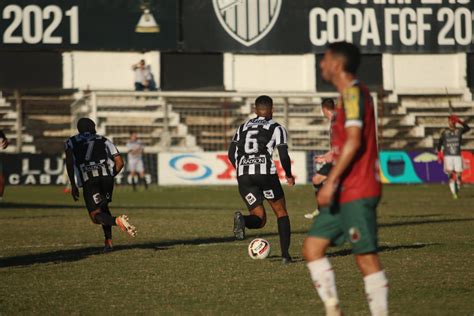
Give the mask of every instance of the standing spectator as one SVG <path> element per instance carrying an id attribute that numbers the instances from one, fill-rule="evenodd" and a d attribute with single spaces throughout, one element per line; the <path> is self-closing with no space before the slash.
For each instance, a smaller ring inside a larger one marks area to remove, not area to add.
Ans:
<path id="1" fill-rule="evenodd" d="M 4 191 L 5 183 L 3 175 L 3 168 L 1 158 L 0 159 L 0 201 L 3 200 L 3 195 Z M 0 148 L 2 149 L 6 149 L 8 146 L 9 145 L 8 140 L 3 131 L 1 129 L 0 132 Z"/>
<path id="2" fill-rule="evenodd" d="M 139 63 L 132 66 L 132 69 L 135 73 L 135 91 L 143 91 L 146 89 L 150 91 L 155 91 L 157 90 L 155 81 L 149 65 L 146 65 L 144 60 L 142 59 Z"/>
<path id="3" fill-rule="evenodd" d="M 127 143 L 126 146 L 128 150 L 128 170 L 130 174 L 132 181 L 133 190 L 136 191 L 136 185 L 135 178 L 138 172 L 139 177 L 143 182 L 146 190 L 147 188 L 147 183 L 145 177 L 145 173 L 143 159 L 144 146 L 138 138 L 138 134 L 134 131 L 130 131 L 130 139 Z"/>

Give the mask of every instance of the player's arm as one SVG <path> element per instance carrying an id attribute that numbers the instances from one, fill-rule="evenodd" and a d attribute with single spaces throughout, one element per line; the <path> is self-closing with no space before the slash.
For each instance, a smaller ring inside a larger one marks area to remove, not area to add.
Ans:
<path id="1" fill-rule="evenodd" d="M 295 180 L 292 174 L 291 167 L 291 159 L 288 152 L 288 146 L 285 144 L 277 147 L 280 159 L 281 164 L 285 172 L 287 181 L 290 186 L 294 185 L 295 184 Z"/>
<path id="2" fill-rule="evenodd" d="M 119 153 L 114 156 L 113 155 L 114 165 L 114 176 L 120 173 L 120 172 L 123 168 L 124 167 L 124 163 L 123 159 Z"/>
<path id="3" fill-rule="evenodd" d="M 471 128 L 468 126 L 469 125 L 457 117 L 455 118 L 457 118 L 457 122 L 462 125 L 461 133 L 463 134 L 469 132 Z"/>
<path id="4" fill-rule="evenodd" d="M 73 156 L 72 151 L 70 148 L 66 148 L 65 152 L 66 156 L 66 168 L 68 176 L 71 186 L 71 194 L 75 202 L 79 199 L 79 190 L 76 184 L 75 178 L 74 175 L 74 160 Z"/>
<path id="5" fill-rule="evenodd" d="M 362 141 L 362 134 L 364 106 L 365 101 L 358 87 L 352 87 L 343 92 L 345 119 L 346 141 L 340 150 L 342 150 L 335 164 L 331 170 L 323 187 L 319 192 L 318 197 L 318 204 L 322 206 L 331 204 L 331 202 L 342 175 L 351 164 L 361 147 Z"/>
<path id="6" fill-rule="evenodd" d="M 442 150 L 444 143 L 445 136 L 444 131 L 444 129 L 441 133 L 437 146 L 437 150 L 438 162 L 441 163 L 442 163 L 443 159 L 443 154 Z"/>
<path id="7" fill-rule="evenodd" d="M 0 135 L 1 141 L 0 146 L 1 144 L 2 149 L 6 149 L 8 146 L 9 145 L 8 140 L 6 136 L 2 130 L 0 130 Z"/>
<path id="8" fill-rule="evenodd" d="M 116 147 L 110 140 L 106 139 L 105 143 L 108 153 L 112 158 L 114 161 L 114 172 L 113 176 L 115 176 L 120 173 L 124 166 L 124 162 L 120 154 L 120 153 Z"/>
<path id="9" fill-rule="evenodd" d="M 228 149 L 228 158 L 232 165 L 236 168 L 236 154 L 238 143 L 240 139 L 240 132 L 243 126 L 244 125 L 242 125 L 238 127 L 233 137 Z"/>

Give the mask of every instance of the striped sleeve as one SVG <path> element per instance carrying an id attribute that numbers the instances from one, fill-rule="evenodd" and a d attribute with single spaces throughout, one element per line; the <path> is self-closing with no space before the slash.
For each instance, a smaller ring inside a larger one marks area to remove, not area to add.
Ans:
<path id="1" fill-rule="evenodd" d="M 232 139 L 232 142 L 236 142 L 235 143 L 239 142 L 240 138 L 240 136 L 243 125 L 240 125 L 237 129 Z"/>
<path id="2" fill-rule="evenodd" d="M 282 126 L 277 126 L 274 131 L 272 139 L 276 142 L 275 143 L 276 146 L 287 145 L 287 133 L 286 129 Z"/>
<path id="3" fill-rule="evenodd" d="M 70 150 L 74 149 L 73 148 L 73 144 L 71 138 L 69 138 L 65 143 L 65 151 Z"/>
<path id="4" fill-rule="evenodd" d="M 118 150 L 114 144 L 110 141 L 107 138 L 105 141 L 105 145 L 108 151 L 112 157 L 114 157 L 120 154 Z"/>

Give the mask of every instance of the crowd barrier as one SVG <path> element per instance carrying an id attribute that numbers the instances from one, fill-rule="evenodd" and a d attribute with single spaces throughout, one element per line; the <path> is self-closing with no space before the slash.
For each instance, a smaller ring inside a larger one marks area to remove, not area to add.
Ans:
<path id="1" fill-rule="evenodd" d="M 235 170 L 227 158 L 227 152 L 213 152 L 171 153 L 148 154 L 144 156 L 147 182 L 162 185 L 236 185 Z M 380 178 L 383 183 L 396 184 L 443 183 L 448 180 L 442 165 L 437 160 L 437 155 L 432 151 L 381 151 L 379 155 L 380 167 Z M 0 160 L 2 161 L 4 177 L 8 185 L 66 185 L 68 180 L 65 171 L 64 157 L 60 155 L 24 154 L 0 154 Z M 311 182 L 312 175 L 316 172 L 317 166 L 314 162 L 314 157 L 322 152 L 310 152 L 296 151 L 291 153 L 293 172 L 297 184 L 306 184 Z M 464 151 L 462 153 L 464 171 L 462 177 L 464 183 L 474 183 L 474 156 L 472 152 Z M 131 180 L 126 170 L 116 177 L 117 184 L 130 184 Z M 275 158 L 275 163 L 279 177 L 284 183 L 285 173 L 279 161 Z"/>

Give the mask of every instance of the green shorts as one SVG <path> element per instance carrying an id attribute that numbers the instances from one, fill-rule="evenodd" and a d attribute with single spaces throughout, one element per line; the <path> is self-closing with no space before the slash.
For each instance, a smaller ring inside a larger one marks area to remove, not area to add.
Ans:
<path id="1" fill-rule="evenodd" d="M 379 197 L 376 198 L 369 198 L 361 199 L 328 207 L 321 208 L 320 213 L 314 220 L 313 224 L 308 234 L 310 236 L 326 239 L 331 241 L 331 245 L 340 245 L 348 240 L 352 245 L 352 252 L 355 254 L 360 254 L 377 252 L 377 246 L 378 248 L 376 209 L 380 199 Z"/>

